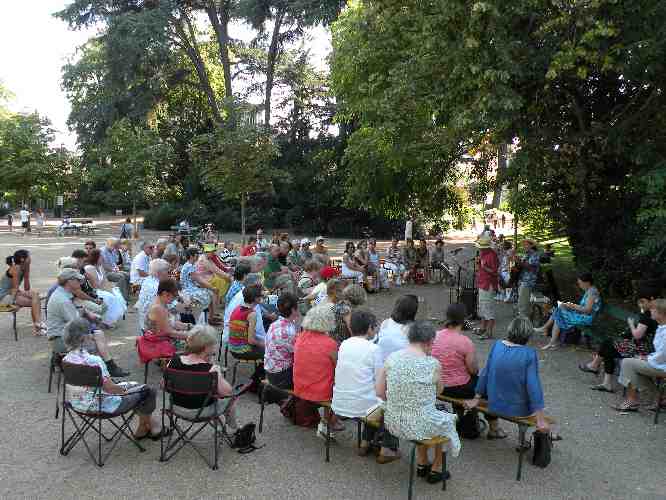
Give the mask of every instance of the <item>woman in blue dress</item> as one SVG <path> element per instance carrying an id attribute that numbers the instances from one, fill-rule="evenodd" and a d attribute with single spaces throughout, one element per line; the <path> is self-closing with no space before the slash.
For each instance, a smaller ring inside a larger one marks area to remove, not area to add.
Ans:
<path id="1" fill-rule="evenodd" d="M 577 280 L 577 285 L 584 293 L 579 303 L 575 304 L 570 302 L 560 303 L 544 326 L 534 330 L 537 332 L 547 334 L 552 329 L 550 342 L 542 348 L 542 350 L 555 349 L 559 346 L 558 341 L 560 332 L 570 330 L 578 326 L 586 326 L 591 324 L 602 306 L 601 298 L 598 290 L 594 285 L 594 281 L 591 273 L 582 273 Z"/>

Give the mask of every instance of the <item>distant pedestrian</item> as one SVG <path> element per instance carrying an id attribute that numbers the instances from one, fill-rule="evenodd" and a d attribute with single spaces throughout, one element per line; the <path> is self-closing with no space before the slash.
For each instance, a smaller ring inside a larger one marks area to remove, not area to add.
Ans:
<path id="1" fill-rule="evenodd" d="M 26 209 L 28 208 L 25 204 L 19 214 L 20 216 L 21 223 L 23 230 L 23 234 L 25 237 L 25 235 L 28 230 L 29 226 L 30 212 Z"/>
<path id="2" fill-rule="evenodd" d="M 501 227 L 504 228 L 506 223 L 506 217 L 503 213 L 501 217 Z"/>
<path id="3" fill-rule="evenodd" d="M 131 218 L 127 217 L 125 221 L 121 226 L 119 240 L 128 240 L 132 239 L 133 233 L 133 228 Z"/>
<path id="4" fill-rule="evenodd" d="M 7 221 L 9 229 L 9 232 L 13 232 L 13 217 L 12 213 L 8 213 L 7 216 Z"/>
<path id="5" fill-rule="evenodd" d="M 38 237 L 39 235 L 40 237 L 45 223 L 45 214 L 43 210 L 44 209 L 39 208 L 36 213 L 36 219 Z"/>

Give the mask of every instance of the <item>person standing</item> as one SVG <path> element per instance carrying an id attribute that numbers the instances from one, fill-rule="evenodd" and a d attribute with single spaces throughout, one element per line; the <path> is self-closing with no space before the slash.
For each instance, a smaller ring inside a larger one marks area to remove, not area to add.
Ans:
<path id="1" fill-rule="evenodd" d="M 13 216 L 11 212 L 7 214 L 7 221 L 9 229 L 9 232 L 13 232 Z"/>
<path id="2" fill-rule="evenodd" d="M 43 210 L 44 209 L 39 208 L 36 213 L 36 219 L 38 237 L 39 235 L 40 237 L 45 223 L 45 214 Z"/>
<path id="3" fill-rule="evenodd" d="M 521 271 L 520 272 L 518 286 L 518 309 L 519 315 L 525 318 L 529 318 L 530 312 L 530 303 L 532 291 L 536 285 L 540 262 L 540 258 L 537 251 L 536 241 L 528 239 L 522 240 L 522 245 L 526 253 L 520 264 Z"/>
<path id="4" fill-rule="evenodd" d="M 482 320 L 480 334 L 482 339 L 489 339 L 493 337 L 495 325 L 495 295 L 498 287 L 499 277 L 499 260 L 495 251 L 492 247 L 490 237 L 482 236 L 477 240 L 476 245 L 479 250 L 479 255 L 477 259 L 477 263 L 478 269 L 476 279 L 478 290 L 478 313 Z"/>
<path id="5" fill-rule="evenodd" d="M 404 239 L 405 241 L 413 239 L 413 223 L 411 219 L 406 220 L 405 229 Z"/>
<path id="6" fill-rule="evenodd" d="M 260 252 L 264 252 L 268 250 L 269 246 L 269 242 L 264 238 L 264 234 L 263 229 L 259 228 L 256 233 L 256 243 L 257 251 Z"/>
<path id="7" fill-rule="evenodd" d="M 30 212 L 26 209 L 28 208 L 25 204 L 19 214 L 20 215 L 21 225 L 23 229 L 23 236 L 24 234 L 24 237 L 28 230 L 29 224 Z"/>
<path id="8" fill-rule="evenodd" d="M 127 217 L 125 221 L 121 226 L 119 239 L 122 240 L 127 240 L 132 239 L 133 235 L 133 227 L 131 222 L 131 218 Z"/>

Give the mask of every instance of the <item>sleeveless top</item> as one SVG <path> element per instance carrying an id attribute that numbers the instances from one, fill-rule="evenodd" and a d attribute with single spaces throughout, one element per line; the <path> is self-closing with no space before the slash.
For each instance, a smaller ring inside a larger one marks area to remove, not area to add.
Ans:
<path id="1" fill-rule="evenodd" d="M 251 351 L 252 348 L 248 342 L 248 333 L 249 323 L 248 318 L 249 314 L 253 312 L 254 308 L 249 308 L 243 305 L 239 305 L 231 314 L 229 322 L 229 347 L 232 352 L 239 353 L 243 353 Z"/>
<path id="2" fill-rule="evenodd" d="M 196 395 L 174 394 L 173 396 L 173 404 L 184 408 L 193 409 L 199 409 L 204 404 L 206 397 L 205 395 Z M 209 363 L 185 364 L 181 361 L 180 355 L 176 354 L 171 359 L 169 363 L 169 367 L 177 370 L 197 372 L 210 372 L 213 365 Z M 211 403 L 216 402 L 212 398 Z"/>
<path id="3" fill-rule="evenodd" d="M 7 272 L 2 275 L 2 278 L 0 278 L 0 300 L 4 298 L 5 296 L 9 294 L 12 289 L 12 279 L 9 273 L 8 269 Z M 23 269 L 17 266 L 19 275 L 18 284 L 19 282 L 19 286 L 23 280 L 24 274 Z"/>
<path id="4" fill-rule="evenodd" d="M 154 333 L 159 333 L 156 322 L 149 317 L 150 308 L 152 307 L 152 303 L 147 309 L 145 314 L 144 323 L 145 330 L 150 331 Z M 168 316 L 168 320 L 171 326 L 173 326 L 175 322 L 175 317 L 167 311 Z"/>

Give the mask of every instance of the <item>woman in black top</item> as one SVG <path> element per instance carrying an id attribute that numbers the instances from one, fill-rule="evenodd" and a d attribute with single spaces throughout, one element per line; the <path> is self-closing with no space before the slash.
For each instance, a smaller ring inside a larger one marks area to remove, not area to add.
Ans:
<path id="1" fill-rule="evenodd" d="M 655 298 L 654 293 L 649 291 L 639 292 L 638 306 L 640 310 L 640 314 L 637 324 L 632 316 L 627 319 L 628 329 L 620 339 L 606 339 L 599 347 L 591 362 L 579 365 L 579 369 L 583 371 L 598 374 L 602 362 L 604 367 L 604 379 L 602 383 L 591 387 L 590 389 L 605 392 L 613 392 L 612 385 L 612 378 L 616 365 L 616 359 L 620 359 L 646 356 L 655 350 L 652 343 L 657 327 L 657 323 L 650 315 L 649 305 Z"/>
<path id="2" fill-rule="evenodd" d="M 178 413 L 193 417 L 197 415 L 204 418 L 216 415 L 223 415 L 229 427 L 236 428 L 235 411 L 228 397 L 232 395 L 232 387 L 224 378 L 219 365 L 210 362 L 217 351 L 217 334 L 215 329 L 207 325 L 197 325 L 192 330 L 186 342 L 186 354 L 176 354 L 170 361 L 168 367 L 179 370 L 197 372 L 209 372 L 217 374 L 217 392 L 214 396 L 221 399 L 213 399 L 199 415 L 198 411 L 205 402 L 206 395 L 191 395 L 173 394 L 173 404 L 178 407 Z"/>

